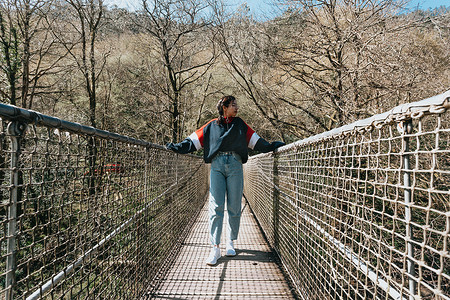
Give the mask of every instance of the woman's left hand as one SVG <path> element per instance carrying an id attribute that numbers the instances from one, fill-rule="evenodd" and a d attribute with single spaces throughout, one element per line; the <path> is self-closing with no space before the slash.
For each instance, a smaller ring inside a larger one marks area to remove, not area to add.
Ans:
<path id="1" fill-rule="evenodd" d="M 282 146 L 287 145 L 284 142 L 280 141 L 274 141 L 276 142 L 272 142 L 271 145 L 273 149 L 274 150 Z"/>

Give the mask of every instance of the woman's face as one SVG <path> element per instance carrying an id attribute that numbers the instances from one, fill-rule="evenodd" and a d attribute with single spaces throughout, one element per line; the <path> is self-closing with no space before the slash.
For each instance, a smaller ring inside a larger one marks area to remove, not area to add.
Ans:
<path id="1" fill-rule="evenodd" d="M 227 118 L 234 117 L 237 115 L 238 111 L 238 106 L 236 100 L 232 101 L 231 101 L 228 107 L 224 106 L 223 107 L 224 113 L 224 117 Z"/>

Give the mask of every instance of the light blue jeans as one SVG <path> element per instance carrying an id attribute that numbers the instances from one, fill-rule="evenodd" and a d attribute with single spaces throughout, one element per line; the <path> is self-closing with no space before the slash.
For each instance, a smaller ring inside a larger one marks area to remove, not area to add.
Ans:
<path id="1" fill-rule="evenodd" d="M 220 245 L 223 223 L 225 200 L 226 199 L 228 215 L 228 231 L 230 240 L 236 240 L 239 232 L 241 212 L 241 204 L 243 193 L 243 172 L 242 163 L 238 154 L 226 153 L 220 153 L 213 159 L 211 164 L 210 179 L 209 210 L 210 242 L 214 245 Z"/>

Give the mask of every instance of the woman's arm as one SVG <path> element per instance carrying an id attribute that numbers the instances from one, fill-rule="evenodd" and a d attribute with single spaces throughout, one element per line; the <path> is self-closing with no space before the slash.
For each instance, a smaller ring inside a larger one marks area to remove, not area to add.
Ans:
<path id="1" fill-rule="evenodd" d="M 250 127 L 246 124 L 247 126 L 247 139 L 248 147 L 251 149 L 261 152 L 265 153 L 273 151 L 279 147 L 280 147 L 286 144 L 285 143 L 280 141 L 276 141 L 271 143 L 267 142 L 266 140 L 262 138 Z"/>
<path id="2" fill-rule="evenodd" d="M 166 144 L 166 148 L 173 151 L 181 154 L 185 154 L 190 153 L 203 148 L 203 131 L 206 126 L 215 120 L 213 119 L 194 132 L 188 137 L 181 142 L 179 143 L 170 143 Z"/>
<path id="3" fill-rule="evenodd" d="M 280 141 L 275 141 L 271 143 L 268 142 L 262 138 L 259 138 L 254 147 L 254 150 L 265 153 L 273 151 L 278 148 L 284 145 L 285 145 L 285 143 Z"/>
<path id="4" fill-rule="evenodd" d="M 174 144 L 175 143 L 170 143 L 166 144 L 166 148 L 173 151 L 177 153 L 184 154 L 190 153 L 196 151 L 197 149 L 194 144 L 192 140 L 189 137 L 185 139 L 182 142 Z"/>

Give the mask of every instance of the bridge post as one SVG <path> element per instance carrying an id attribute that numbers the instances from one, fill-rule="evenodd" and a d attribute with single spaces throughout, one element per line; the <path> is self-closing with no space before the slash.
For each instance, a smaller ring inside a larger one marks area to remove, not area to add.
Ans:
<path id="1" fill-rule="evenodd" d="M 7 131 L 11 141 L 10 182 L 9 202 L 7 214 L 8 214 L 7 225 L 7 243 L 5 287 L 5 300 L 12 300 L 14 297 L 14 288 L 16 284 L 16 267 L 17 269 L 16 261 L 17 243 L 16 239 L 17 235 L 17 216 L 19 197 L 19 176 L 20 176 L 18 167 L 19 165 L 20 145 L 21 139 L 27 127 L 24 123 L 17 121 L 13 121 L 8 126 Z"/>
<path id="2" fill-rule="evenodd" d="M 149 199 L 148 198 L 148 185 L 149 167 L 149 160 L 151 159 L 150 148 L 148 147 L 146 147 L 145 152 L 145 157 L 144 176 L 144 203 L 148 203 Z"/>
<path id="3" fill-rule="evenodd" d="M 279 244 L 279 203 L 280 199 L 279 182 L 279 178 L 278 161 L 279 157 L 275 152 L 273 155 L 273 182 L 274 186 L 273 191 L 273 198 L 272 209 L 273 213 L 272 217 L 273 217 L 272 221 L 273 231 L 273 245 L 274 249 L 278 252 L 280 251 Z"/>
<path id="4" fill-rule="evenodd" d="M 294 172 L 295 200 L 296 208 L 295 212 L 296 218 L 296 235 L 295 239 L 296 247 L 296 260 L 297 272 L 299 272 L 300 258 L 300 222 L 299 218 L 301 211 L 301 203 L 299 183 L 300 181 L 300 165 L 299 167 L 300 156 L 298 152 L 297 151 L 295 155 Z"/>
<path id="5" fill-rule="evenodd" d="M 409 150 L 410 152 L 409 141 L 410 139 L 408 135 L 412 133 L 413 127 L 412 120 L 410 119 L 402 122 L 403 136 L 403 166 L 404 172 L 403 177 L 405 205 L 406 239 L 407 237 L 407 269 L 409 280 L 409 299 L 413 300 L 416 293 L 417 283 L 413 278 L 415 277 L 414 249 L 413 243 L 411 241 L 413 238 L 413 234 L 411 222 L 412 220 L 411 207 L 412 199 L 411 186 L 410 157 Z"/>

